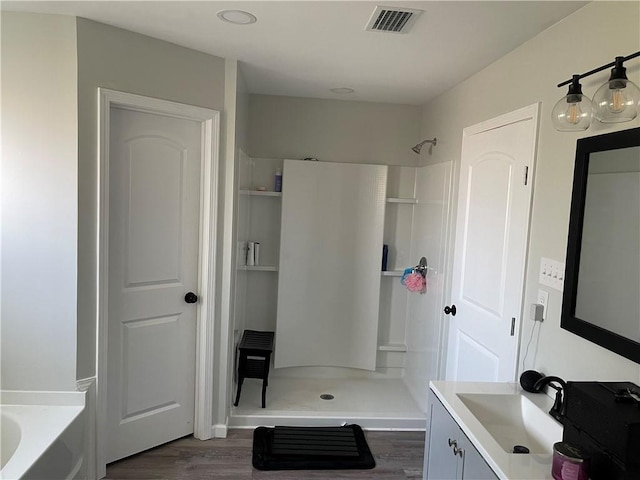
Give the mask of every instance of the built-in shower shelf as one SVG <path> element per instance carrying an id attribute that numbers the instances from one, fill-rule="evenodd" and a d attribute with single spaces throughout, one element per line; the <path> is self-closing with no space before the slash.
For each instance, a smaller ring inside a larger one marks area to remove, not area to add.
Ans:
<path id="1" fill-rule="evenodd" d="M 414 204 L 418 203 L 416 198 L 406 198 L 392 197 L 388 197 L 386 200 L 387 203 L 408 204 Z"/>
<path id="2" fill-rule="evenodd" d="M 392 270 L 390 271 L 381 271 L 381 275 L 384 277 L 401 277 L 404 271 L 405 270 Z"/>
<path id="3" fill-rule="evenodd" d="M 272 272 L 276 272 L 278 271 L 278 267 L 274 265 L 262 265 L 258 266 L 238 266 L 238 270 L 245 271 L 255 271 Z"/>
<path id="4" fill-rule="evenodd" d="M 386 344 L 378 345 L 378 351 L 397 352 L 406 352 L 407 348 L 405 344 L 395 343 L 388 343 L 390 344 Z"/>
<path id="5" fill-rule="evenodd" d="M 276 197 L 280 197 L 282 196 L 282 192 L 267 191 L 249 190 L 240 190 L 239 193 L 241 195 L 255 196 Z"/>

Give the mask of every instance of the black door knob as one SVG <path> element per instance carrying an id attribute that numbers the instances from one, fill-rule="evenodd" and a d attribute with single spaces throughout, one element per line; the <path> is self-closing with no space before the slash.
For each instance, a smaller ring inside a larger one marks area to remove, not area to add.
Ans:
<path id="1" fill-rule="evenodd" d="M 195 293 L 191 292 L 189 292 L 185 295 L 184 299 L 186 303 L 195 303 L 198 301 L 198 297 Z"/>
<path id="2" fill-rule="evenodd" d="M 456 306 L 454 305 L 450 306 L 445 306 L 444 309 L 444 313 L 448 315 L 450 314 L 453 316 L 457 315 L 456 314 Z"/>

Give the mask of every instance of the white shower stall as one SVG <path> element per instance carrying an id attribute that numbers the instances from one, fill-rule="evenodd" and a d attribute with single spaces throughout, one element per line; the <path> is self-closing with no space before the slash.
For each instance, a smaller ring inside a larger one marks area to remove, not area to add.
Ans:
<path id="1" fill-rule="evenodd" d="M 239 406 L 232 408 L 229 426 L 244 427 L 281 424 L 326 425 L 347 422 L 370 428 L 424 429 L 428 382 L 440 377 L 442 336 L 441 310 L 446 283 L 446 253 L 451 163 L 414 167 L 256 158 L 241 154 L 238 175 L 237 273 L 234 330 L 237 345 L 244 329 L 274 331 L 276 336 L 265 410 L 260 407 L 261 380 L 245 380 Z M 427 260 L 427 294 L 410 293 L 400 282 L 404 268 L 415 266 L 423 255 Z M 247 242 L 260 243 L 259 264 L 246 265 Z M 283 171 L 283 192 L 274 192 L 274 174 Z M 382 272 L 382 244 L 388 245 L 388 269 Z"/>

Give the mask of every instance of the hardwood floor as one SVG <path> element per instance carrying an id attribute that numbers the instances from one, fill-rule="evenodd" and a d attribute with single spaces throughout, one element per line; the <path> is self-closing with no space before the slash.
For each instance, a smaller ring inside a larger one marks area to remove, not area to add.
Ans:
<path id="1" fill-rule="evenodd" d="M 220 480 L 272 479 L 285 480 L 312 479 L 318 480 L 365 479 L 393 480 L 400 479 L 422 479 L 422 472 L 424 441 L 424 432 L 366 432 L 367 441 L 376 461 L 376 467 L 371 470 L 279 471 L 260 471 L 253 468 L 251 462 L 253 430 L 230 430 L 227 438 L 201 441 L 189 436 L 111 464 L 107 468 L 107 480 Z"/>

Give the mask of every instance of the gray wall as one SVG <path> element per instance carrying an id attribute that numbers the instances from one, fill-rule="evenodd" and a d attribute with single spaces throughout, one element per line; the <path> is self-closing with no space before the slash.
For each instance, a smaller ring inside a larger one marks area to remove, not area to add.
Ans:
<path id="1" fill-rule="evenodd" d="M 566 88 L 559 89 L 555 85 L 577 73 L 585 72 L 613 60 L 616 55 L 627 55 L 640 49 L 640 4 L 636 2 L 592 2 L 454 88 L 424 106 L 422 128 L 424 137 L 438 135 L 438 145 L 431 156 L 422 155 L 422 162 L 429 163 L 452 160 L 459 166 L 463 128 L 537 102 L 542 102 L 532 216 L 530 249 L 528 259 L 525 298 L 525 311 L 521 340 L 521 353 L 525 350 L 533 324 L 528 318 L 528 305 L 535 302 L 538 288 L 550 291 L 547 318 L 534 338 L 525 366 L 572 380 L 590 379 L 607 380 L 622 379 L 639 382 L 640 366 L 560 328 L 561 292 L 538 284 L 540 257 L 564 261 L 565 257 L 576 142 L 578 138 L 639 126 L 640 121 L 608 126 L 596 123 L 585 133 L 558 133 L 551 124 L 550 113 L 556 101 L 566 94 Z M 583 80 L 583 92 L 591 98 L 610 73 L 603 72 Z M 637 83 L 640 79 L 640 61 L 636 58 L 627 64 L 630 79 Z"/>
<path id="2" fill-rule="evenodd" d="M 254 157 L 299 159 L 314 157 L 322 161 L 363 163 L 416 166 L 419 158 L 410 148 L 420 140 L 421 109 L 416 106 L 378 103 L 260 95 L 250 95 L 249 144 L 249 156 Z"/>
<path id="3" fill-rule="evenodd" d="M 76 370 L 76 341 L 77 137 L 76 58 L 76 20 L 70 17 L 2 12 L 1 64 L 2 78 L 2 160 L 1 189 L 2 193 L 1 310 L 2 325 L 1 338 L 2 390 L 75 390 Z"/>
<path id="4" fill-rule="evenodd" d="M 77 23 L 78 53 L 78 153 L 79 199 L 78 224 L 78 379 L 95 376 L 96 338 L 96 268 L 97 245 L 96 241 L 97 213 L 96 197 L 97 193 L 97 88 L 101 87 L 223 111 L 224 102 L 225 60 L 145 36 L 84 19 L 78 18 Z M 225 175 L 221 169 L 221 179 Z"/>

